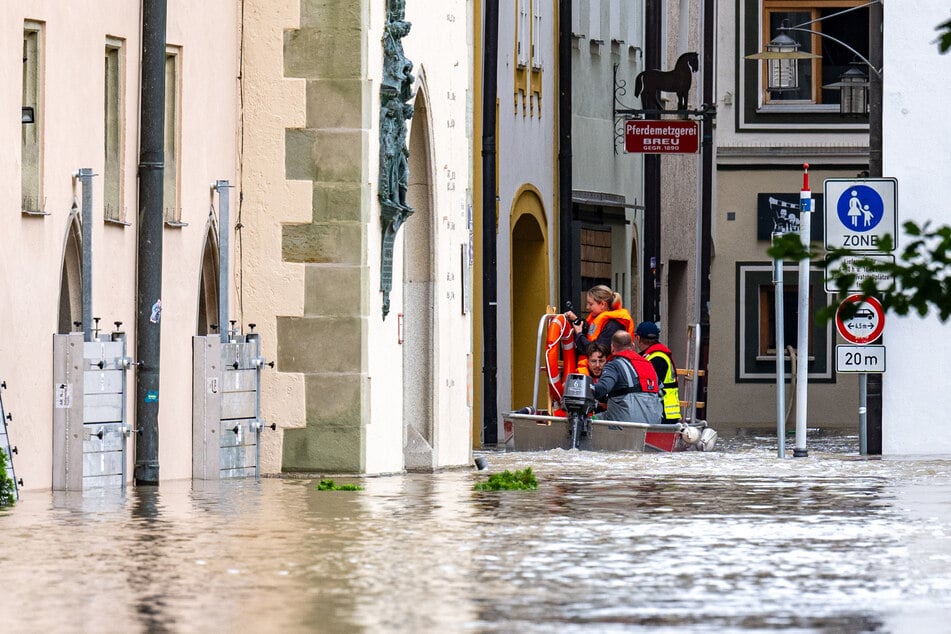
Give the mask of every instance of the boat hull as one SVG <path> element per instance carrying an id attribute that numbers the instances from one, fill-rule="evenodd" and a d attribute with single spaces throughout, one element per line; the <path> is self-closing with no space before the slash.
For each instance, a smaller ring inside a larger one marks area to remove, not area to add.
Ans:
<path id="1" fill-rule="evenodd" d="M 605 451 L 675 452 L 693 449 L 710 450 L 715 443 L 715 437 L 704 446 L 692 445 L 684 441 L 681 431 L 684 427 L 680 424 L 650 424 L 592 419 L 588 421 L 587 432 L 579 436 L 578 449 Z M 572 448 L 572 429 L 566 417 L 537 414 L 526 414 L 510 413 L 507 419 L 511 426 L 507 444 L 516 451 L 541 451 Z M 704 423 L 689 425 L 698 429 L 698 433 L 707 431 L 714 433 Z"/>
<path id="2" fill-rule="evenodd" d="M 547 419 L 513 416 L 511 417 L 512 427 L 512 444 L 514 451 L 545 451 L 555 449 L 572 449 L 572 430 L 567 420 L 563 417 L 544 417 Z M 597 451 L 645 451 L 645 440 L 649 425 L 636 423 L 591 420 L 588 426 L 587 434 L 581 435 L 578 442 L 579 449 Z"/>

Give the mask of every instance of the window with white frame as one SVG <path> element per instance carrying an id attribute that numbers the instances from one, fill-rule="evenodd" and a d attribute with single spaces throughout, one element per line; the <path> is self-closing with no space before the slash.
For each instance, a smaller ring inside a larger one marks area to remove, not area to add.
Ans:
<path id="1" fill-rule="evenodd" d="M 104 151 L 103 190 L 104 217 L 105 221 L 122 222 L 124 213 L 122 202 L 123 190 L 122 176 L 124 123 L 123 110 L 123 40 L 116 38 L 108 37 L 105 46 L 104 73 Z"/>
<path id="2" fill-rule="evenodd" d="M 21 164 L 21 209 L 26 213 L 42 212 L 45 206 L 42 197 L 42 126 L 43 122 L 42 85 L 43 23 L 27 20 L 24 24 L 22 60 L 23 65 L 22 84 Z"/>
<path id="3" fill-rule="evenodd" d="M 588 23 L 588 32 L 589 40 L 597 42 L 602 42 L 601 21 L 601 0 L 589 0 Z"/>
<path id="4" fill-rule="evenodd" d="M 738 262 L 737 266 L 736 319 L 736 382 L 762 382 L 775 381 L 777 351 L 775 289 L 771 262 Z M 832 361 L 834 341 L 831 322 L 823 325 L 817 324 L 814 319 L 816 311 L 828 305 L 828 296 L 824 290 L 824 271 L 814 267 L 810 272 L 809 313 L 808 374 L 811 382 L 835 382 Z M 789 264 L 784 267 L 783 310 L 783 328 L 784 348 L 798 346 L 798 264 Z M 789 352 L 784 352 L 788 377 L 791 368 Z"/>
<path id="5" fill-rule="evenodd" d="M 169 46 L 166 51 L 165 72 L 165 104 L 163 192 L 164 221 L 172 226 L 181 226 L 181 208 L 179 192 L 180 158 L 180 70 L 181 48 Z"/>
<path id="6" fill-rule="evenodd" d="M 572 35 L 575 37 L 584 37 L 586 34 L 582 28 L 581 13 L 581 0 L 572 0 L 571 5 L 571 25 Z"/>
<path id="7" fill-rule="evenodd" d="M 529 60 L 531 42 L 529 10 L 530 0 L 517 0 L 516 33 L 516 45 L 517 65 L 520 67 L 527 67 Z"/>
<path id="8" fill-rule="evenodd" d="M 869 12 L 866 0 L 743 0 L 743 56 L 764 51 L 767 44 L 782 33 L 799 43 L 799 51 L 816 55 L 813 59 L 798 59 L 798 88 L 791 90 L 769 90 L 766 60 L 747 60 L 743 66 L 743 84 L 746 97 L 745 107 L 748 120 L 773 121 L 768 116 L 790 114 L 824 116 L 831 122 L 845 122 L 839 116 L 840 89 L 823 87 L 838 82 L 840 77 L 855 64 L 866 75 L 871 71 L 848 47 L 867 58 L 869 51 Z M 794 27 L 780 32 L 780 27 Z"/>
<path id="9" fill-rule="evenodd" d="M 609 0 L 609 20 L 610 36 L 612 43 L 620 43 L 624 41 L 625 34 L 623 29 L 623 25 L 621 19 L 621 0 Z"/>
<path id="10" fill-rule="evenodd" d="M 532 5 L 531 53 L 531 61 L 533 69 L 542 69 L 542 46 L 541 37 L 543 25 L 542 16 L 542 2 L 539 0 L 533 0 Z"/>

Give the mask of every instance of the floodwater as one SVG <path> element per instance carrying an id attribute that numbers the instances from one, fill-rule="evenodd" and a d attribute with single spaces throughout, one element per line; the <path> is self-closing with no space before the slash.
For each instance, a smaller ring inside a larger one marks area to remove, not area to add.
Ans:
<path id="1" fill-rule="evenodd" d="M 217 483 L 173 482 L 116 493 L 81 495 L 26 491 L 17 505 L 0 511 L 0 632 L 682 632 L 951 632 L 951 458 L 868 459 L 857 456 L 858 437 L 811 438 L 809 457 L 777 459 L 774 438 L 744 437 L 721 443 L 715 453 L 601 454 L 559 450 L 535 453 L 482 452 L 490 468 L 371 478 L 336 477 L 336 482 L 359 482 L 364 492 L 317 492 L 316 480 L 271 478 Z M 538 491 L 476 492 L 471 488 L 493 472 L 530 466 L 540 479 Z"/>

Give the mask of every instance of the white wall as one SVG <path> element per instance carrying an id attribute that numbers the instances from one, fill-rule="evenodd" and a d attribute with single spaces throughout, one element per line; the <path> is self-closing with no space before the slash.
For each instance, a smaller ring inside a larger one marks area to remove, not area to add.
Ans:
<path id="1" fill-rule="evenodd" d="M 407 3 L 406 18 L 413 26 L 402 42 L 405 54 L 413 63 L 417 89 L 426 89 L 428 99 L 431 148 L 432 215 L 434 254 L 434 350 L 417 350 L 417 354 L 434 356 L 434 382 L 435 466 L 456 466 L 470 463 L 471 445 L 471 410 L 467 367 L 471 348 L 471 313 L 462 314 L 461 245 L 468 244 L 467 212 L 471 196 L 471 126 L 467 117 L 471 95 L 471 25 L 467 0 L 452 0 L 440 3 L 438 12 L 422 3 Z M 368 324 L 369 334 L 370 423 L 366 433 L 366 472 L 383 473 L 403 470 L 403 382 L 415 380 L 402 374 L 403 345 L 399 344 L 398 317 L 403 305 L 404 228 L 397 234 L 389 315 L 382 321 L 382 294 L 372 293 Z M 379 289 L 381 234 L 375 186 L 367 232 L 370 289 Z M 380 76 L 382 59 L 381 41 L 386 2 L 375 2 L 371 4 L 368 60 L 370 76 Z M 378 129 L 375 124 L 370 139 L 369 182 L 378 183 Z M 378 122 L 379 102 L 378 83 L 374 82 L 372 116 Z M 421 222 L 422 218 L 412 217 L 410 222 Z"/>
<path id="2" fill-rule="evenodd" d="M 910 220 L 920 224 L 929 220 L 936 225 L 951 224 L 951 162 L 945 142 L 951 137 L 951 120 L 942 111 L 951 96 L 951 54 L 939 55 L 935 43 L 935 27 L 951 17 L 946 0 L 922 0 L 911 11 L 902 3 L 893 2 L 884 4 L 884 32 L 883 175 L 898 178 L 898 225 Z M 887 345 L 887 371 L 883 379 L 883 454 L 930 454 L 951 452 L 951 435 L 943 432 L 951 405 L 951 391 L 947 387 L 951 363 L 951 325 L 941 323 L 935 315 L 900 317 L 888 314 L 883 340 Z M 897 253 L 908 240 L 899 239 Z"/>

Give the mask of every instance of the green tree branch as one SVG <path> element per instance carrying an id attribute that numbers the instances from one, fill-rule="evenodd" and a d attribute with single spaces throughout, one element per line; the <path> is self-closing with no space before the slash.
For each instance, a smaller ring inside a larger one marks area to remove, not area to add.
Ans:
<path id="1" fill-rule="evenodd" d="M 951 226 L 932 227 L 930 221 L 921 226 L 909 221 L 902 225 L 908 242 L 894 262 L 862 257 L 855 259 L 854 266 L 891 279 L 888 285 L 879 289 L 870 275 L 859 286 L 864 297 L 874 296 L 880 300 L 884 309 L 903 316 L 915 312 L 923 317 L 933 308 L 943 323 L 951 317 Z M 808 259 L 831 270 L 836 263 L 846 257 L 855 258 L 855 253 L 845 249 L 834 249 L 824 253 L 804 248 L 797 234 L 786 234 L 775 238 L 767 253 L 771 258 L 796 261 Z M 849 289 L 855 287 L 856 276 L 852 273 L 838 273 L 832 275 L 837 289 L 837 302 L 817 311 L 816 317 L 820 324 L 833 318 L 839 304 L 850 294 Z M 891 236 L 886 234 L 879 242 L 880 250 L 888 253 L 894 244 Z M 851 316 L 844 309 L 843 318 Z"/>

